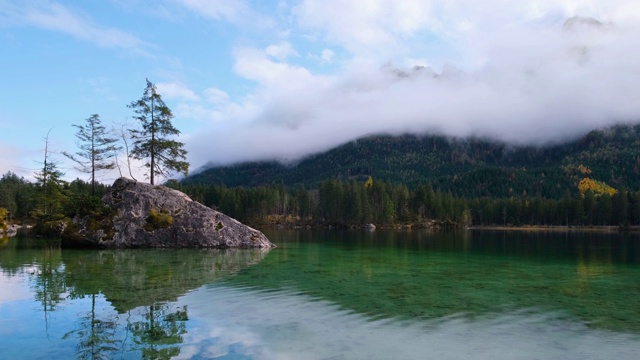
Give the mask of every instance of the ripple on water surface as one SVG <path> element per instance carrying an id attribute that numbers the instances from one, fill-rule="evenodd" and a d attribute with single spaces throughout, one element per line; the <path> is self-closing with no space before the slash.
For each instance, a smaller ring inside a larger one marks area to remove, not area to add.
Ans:
<path id="1" fill-rule="evenodd" d="M 30 248 L 26 242 L 14 241 L 0 250 L 0 354 L 1 359 L 136 358 L 220 359 L 635 359 L 640 351 L 640 238 L 605 235 L 562 234 L 526 236 L 501 234 L 435 234 L 420 232 L 399 233 L 298 232 L 272 234 L 279 247 L 269 252 L 236 250 L 220 251 L 189 250 L 69 251 L 51 246 Z M 94 347 L 100 339 L 102 348 Z"/>
<path id="2" fill-rule="evenodd" d="M 263 359 L 467 359 L 526 359 L 549 358 L 576 359 L 633 359 L 640 351 L 640 340 L 639 336 L 589 328 L 558 313 L 544 313 L 531 309 L 490 316 L 469 317 L 462 314 L 426 321 L 410 321 L 391 319 L 376 320 L 341 308 L 330 302 L 311 298 L 294 290 L 267 291 L 218 285 L 202 288 L 187 295 L 179 301 L 189 303 L 191 325 L 179 358 L 208 358 L 217 357 Z"/>

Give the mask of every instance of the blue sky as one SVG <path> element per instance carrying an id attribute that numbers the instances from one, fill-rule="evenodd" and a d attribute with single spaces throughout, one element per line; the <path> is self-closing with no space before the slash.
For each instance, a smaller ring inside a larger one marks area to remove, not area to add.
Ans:
<path id="1" fill-rule="evenodd" d="M 106 126 L 127 121 L 134 127 L 127 104 L 141 96 L 147 79 L 153 81 L 174 113 L 174 125 L 181 130 L 193 171 L 204 165 L 263 159 L 293 160 L 372 133 L 441 133 L 454 136 L 484 136 L 507 142 L 540 144 L 572 138 L 589 130 L 618 122 L 635 123 L 640 119 L 640 63 L 640 6 L 634 1 L 513 1 L 487 0 L 475 5 L 467 1 L 317 0 L 280 1 L 210 0 L 104 0 L 100 1 L 0 0 L 0 173 L 12 171 L 29 179 L 43 157 L 44 137 L 51 128 L 50 143 L 68 178 L 82 177 L 59 152 L 76 150 L 73 124 L 82 124 L 91 114 L 98 113 Z M 104 182 L 112 181 L 118 174 L 101 174 Z"/>

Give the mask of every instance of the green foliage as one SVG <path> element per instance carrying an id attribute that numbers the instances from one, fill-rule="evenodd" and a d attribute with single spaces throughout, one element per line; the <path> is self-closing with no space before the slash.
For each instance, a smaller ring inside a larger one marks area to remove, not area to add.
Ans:
<path id="1" fill-rule="evenodd" d="M 80 230 L 77 224 L 72 221 L 68 221 L 66 226 L 64 230 L 61 235 L 61 239 L 65 242 L 69 244 L 80 244 L 83 240 L 83 236 L 79 233 Z"/>
<path id="2" fill-rule="evenodd" d="M 110 221 L 112 215 L 110 209 L 104 206 L 100 198 L 108 190 L 107 186 L 97 183 L 95 189 L 97 195 L 91 196 L 92 188 L 91 183 L 77 179 L 69 183 L 60 180 L 61 173 L 57 170 L 57 164 L 47 161 L 47 167 L 36 173 L 37 183 L 32 183 L 9 172 L 0 177 L 0 207 L 6 208 L 8 212 L 8 220 L 22 222 L 31 223 L 35 225 L 34 233 L 42 235 L 58 236 L 67 224 L 73 223 L 69 220 L 77 215 L 82 217 L 89 215 L 95 220 L 96 226 L 109 232 L 112 227 Z"/>
<path id="3" fill-rule="evenodd" d="M 63 207 L 63 214 L 68 217 L 72 218 L 77 215 L 81 216 L 94 215 L 100 215 L 104 210 L 105 206 L 99 197 L 78 193 L 71 193 Z"/>
<path id="4" fill-rule="evenodd" d="M 42 225 L 41 229 L 48 231 L 52 226 L 48 223 L 63 219 L 62 208 L 66 198 L 63 192 L 63 187 L 65 183 L 61 178 L 64 174 L 58 168 L 58 163 L 51 158 L 50 153 L 48 140 L 49 132 L 44 139 L 45 143 L 44 157 L 43 166 L 41 170 L 35 173 L 35 177 L 37 181 L 36 188 L 36 205 L 32 213 L 33 218 Z"/>
<path id="5" fill-rule="evenodd" d="M 92 189 L 91 195 L 95 195 L 96 179 L 96 172 L 103 170 L 107 170 L 114 169 L 116 165 L 114 159 L 116 153 L 121 147 L 116 146 L 117 139 L 110 137 L 106 129 L 102 124 L 98 114 L 94 114 L 85 120 L 87 125 L 72 125 L 78 129 L 76 135 L 80 142 L 78 145 L 79 151 L 74 154 L 63 152 L 66 157 L 77 163 L 75 169 L 81 172 L 90 174 Z"/>
<path id="6" fill-rule="evenodd" d="M 391 226 L 434 219 L 457 223 L 463 220 L 464 200 L 455 198 L 452 194 L 435 192 L 429 187 L 428 193 L 423 190 L 428 188 L 421 185 L 418 192 L 413 192 L 404 185 L 370 180 L 368 187 L 364 182 L 330 180 L 321 184 L 318 189 L 297 188 L 293 191 L 281 186 L 274 186 L 251 188 L 230 188 L 219 186 L 187 185 L 182 189 L 192 197 L 233 217 L 248 222 L 261 222 L 268 218 L 283 219 L 300 223 L 339 226 L 358 226 L 373 222 L 383 226 Z"/>
<path id="7" fill-rule="evenodd" d="M 9 217 L 15 219 L 22 219 L 27 217 L 32 210 L 35 196 L 35 188 L 31 183 L 11 172 L 8 172 L 0 178 L 0 206 L 8 209 Z"/>
<path id="8" fill-rule="evenodd" d="M 144 228 L 148 231 L 155 231 L 155 230 L 167 228 L 173 224 L 173 218 L 168 210 L 163 209 L 159 211 L 155 208 L 150 210 L 148 217 L 146 218 L 146 222 Z"/>
<path id="9" fill-rule="evenodd" d="M 34 233 L 38 235 L 46 237 L 57 238 L 61 236 L 65 230 L 67 226 L 67 221 L 61 217 L 56 220 L 48 220 L 39 219 L 36 223 L 33 228 Z"/>
<path id="10" fill-rule="evenodd" d="M 187 175 L 189 163 L 184 160 L 187 153 L 183 143 L 170 139 L 169 136 L 176 136 L 181 133 L 170 123 L 173 115 L 162 99 L 161 95 L 157 93 L 156 86 L 148 80 L 146 80 L 147 85 L 143 97 L 127 106 L 135 111 L 134 118 L 140 122 L 142 130 L 129 130 L 134 141 L 131 155 L 137 159 L 146 161 L 144 165 L 149 169 L 150 184 L 154 184 L 156 175 L 167 177 L 174 171 Z"/>
<path id="11" fill-rule="evenodd" d="M 545 226 L 640 225 L 640 192 L 620 191 L 612 196 L 606 194 L 596 197 L 589 191 L 583 196 L 578 192 L 568 192 L 560 199 L 545 198 L 539 195 L 531 196 L 524 192 L 516 196 L 501 198 L 483 197 L 469 198 L 457 196 L 448 191 L 434 190 L 431 184 L 420 184 L 413 190 L 404 185 L 374 180 L 365 188 L 365 182 L 331 180 L 321 183 L 317 189 L 307 189 L 300 187 L 289 189 L 282 186 L 269 186 L 249 188 L 232 188 L 216 185 L 183 185 L 183 190 L 194 199 L 219 210 L 243 222 L 279 224 L 286 221 L 294 225 L 330 225 L 339 227 L 360 226 L 372 222 L 379 226 L 392 227 L 408 224 L 423 226 L 434 221 L 442 227 L 467 227 L 471 225 L 510 226 L 527 226 L 540 225 Z"/>

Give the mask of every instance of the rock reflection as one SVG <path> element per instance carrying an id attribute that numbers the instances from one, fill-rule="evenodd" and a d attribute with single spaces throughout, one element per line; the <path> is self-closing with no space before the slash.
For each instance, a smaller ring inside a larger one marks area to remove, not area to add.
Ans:
<path id="1" fill-rule="evenodd" d="M 177 299 L 192 290 L 232 276 L 242 270 L 263 260 L 270 249 L 140 250 L 62 251 L 57 244 L 44 246 L 40 243 L 32 247 L 10 243 L 17 240 L 10 241 L 0 254 L 0 271 L 3 276 L 26 276 L 36 301 L 41 304 L 48 339 L 61 338 L 66 342 L 75 342 L 77 359 L 111 359 L 121 352 L 137 354 L 146 359 L 169 359 L 179 354 L 189 319 L 187 306 L 176 306 Z M 55 333 L 53 321 L 70 322 L 70 319 L 56 319 L 51 316 L 61 303 L 80 308 L 69 332 Z"/>
<path id="2" fill-rule="evenodd" d="M 100 293 L 110 302 L 117 312 L 122 313 L 140 306 L 148 306 L 155 303 L 175 301 L 178 297 L 195 288 L 227 278 L 245 268 L 258 263 L 265 257 L 270 249 L 234 249 L 218 250 L 214 249 L 192 250 L 136 250 L 70 251 L 63 252 L 63 260 L 67 274 L 73 275 L 70 279 L 71 285 L 76 291 L 87 294 Z"/>

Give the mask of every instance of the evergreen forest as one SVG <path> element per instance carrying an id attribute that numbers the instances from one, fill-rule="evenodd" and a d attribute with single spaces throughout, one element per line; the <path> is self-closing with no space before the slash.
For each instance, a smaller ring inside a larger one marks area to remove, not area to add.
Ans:
<path id="1" fill-rule="evenodd" d="M 180 180 L 168 180 L 165 185 L 185 192 L 195 200 L 253 226 L 320 227 L 360 227 L 370 223 L 380 227 L 400 227 L 449 228 L 475 226 L 608 226 L 627 228 L 640 226 L 640 126 L 617 126 L 591 132 L 582 137 L 563 144 L 519 147 L 476 138 L 454 139 L 437 136 L 373 136 L 349 143 L 321 154 L 310 156 L 294 164 L 271 162 L 248 163 L 212 168 Z M 99 197 L 109 189 L 101 183 L 94 191 L 92 183 L 78 179 L 71 182 L 58 181 L 55 196 L 40 182 L 32 183 L 7 172 L 0 180 L 0 208 L 8 209 L 8 219 L 13 222 L 30 222 L 47 211 L 43 196 L 54 200 L 55 210 L 50 212 L 54 218 L 70 218 L 79 213 L 99 212 Z"/>

